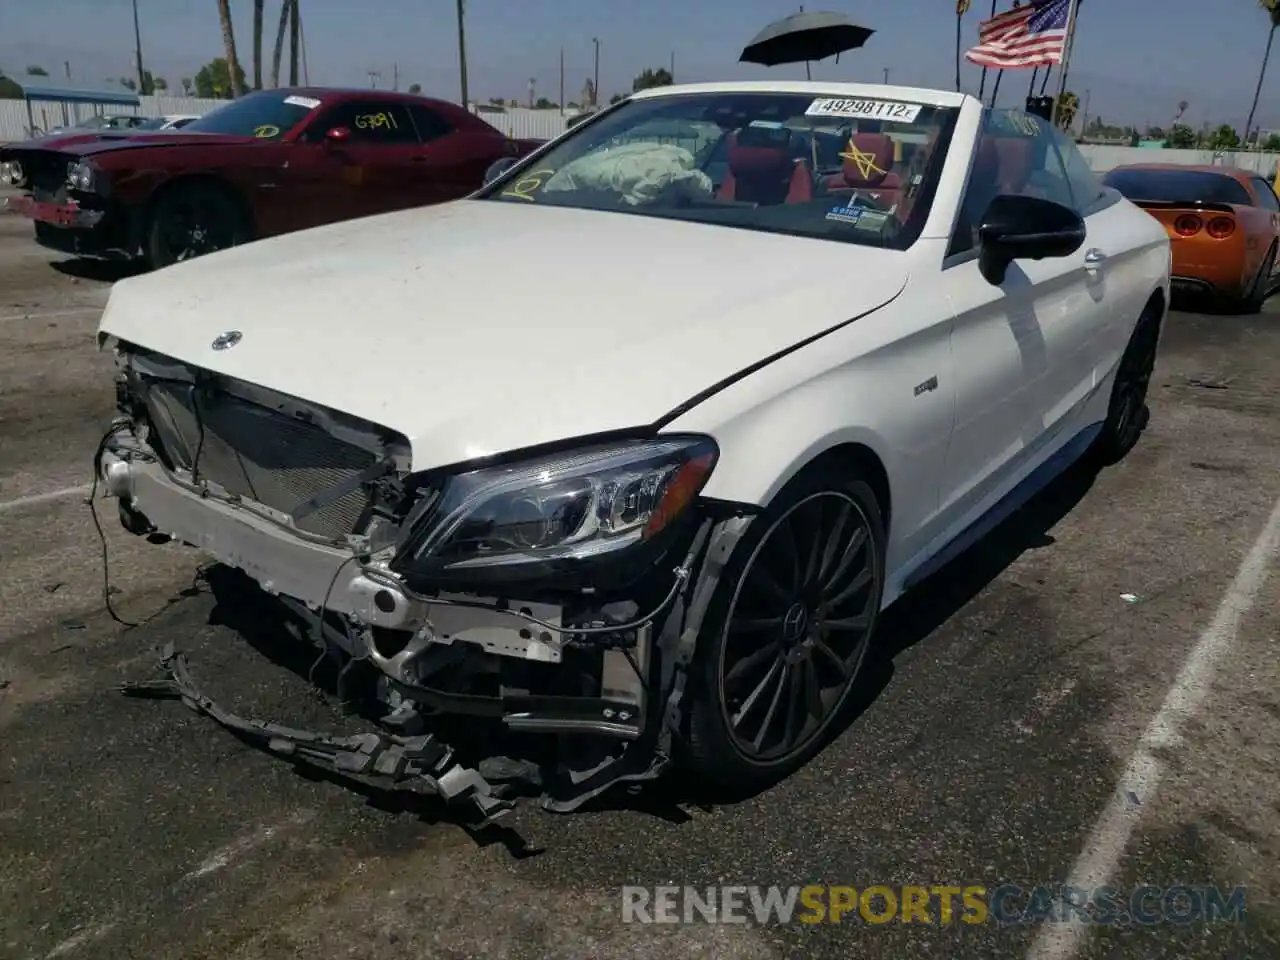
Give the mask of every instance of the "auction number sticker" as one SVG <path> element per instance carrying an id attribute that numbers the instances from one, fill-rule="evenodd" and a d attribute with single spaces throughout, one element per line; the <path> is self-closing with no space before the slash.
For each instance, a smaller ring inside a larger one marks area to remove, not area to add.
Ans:
<path id="1" fill-rule="evenodd" d="M 838 98 L 821 98 L 814 101 L 805 112 L 808 116 L 826 116 L 907 123 L 914 122 L 922 108 L 921 104 L 877 100 Z"/>
<path id="2" fill-rule="evenodd" d="M 285 98 L 283 102 L 287 104 L 299 106 L 309 109 L 314 109 L 320 105 L 321 101 L 317 99 L 303 96 L 290 95 Z"/>

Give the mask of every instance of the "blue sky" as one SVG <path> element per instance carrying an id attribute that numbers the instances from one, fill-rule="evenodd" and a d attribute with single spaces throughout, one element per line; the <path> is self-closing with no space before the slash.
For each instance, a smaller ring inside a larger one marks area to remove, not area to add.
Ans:
<path id="1" fill-rule="evenodd" d="M 646 66 L 667 65 L 674 53 L 677 80 L 803 77 L 803 66 L 769 69 L 736 63 L 741 48 L 760 27 L 797 9 L 777 0 L 467 0 L 467 42 L 471 97 L 527 98 L 529 77 L 535 78 L 537 95 L 559 99 L 559 52 L 564 49 L 566 99 L 574 101 L 593 69 L 593 37 L 599 37 L 601 96 L 629 88 L 632 77 Z M 1082 96 L 1090 91 L 1090 112 L 1121 122 L 1168 124 L 1181 98 L 1191 102 L 1186 116 L 1196 127 L 1206 120 L 1244 122 L 1266 40 L 1267 20 L 1253 0 L 1084 0 L 1069 86 Z M 458 99 L 455 0 L 301 0 L 312 83 L 367 86 L 370 70 L 380 71 L 386 87 L 398 62 L 402 88 L 415 81 L 429 94 Z M 93 83 L 133 71 L 131 0 L 12 0 L 0 9 L 0 66 L 15 74 L 34 61 L 58 75 L 69 60 L 74 78 Z M 880 80 L 886 67 L 893 82 L 954 86 L 954 0 L 810 0 L 808 8 L 841 11 L 877 31 L 863 50 L 813 66 L 814 79 Z M 215 0 L 140 0 L 144 55 L 154 70 L 174 83 L 222 51 Z M 1277 48 L 1258 115 L 1263 127 L 1280 127 L 1280 52 Z M 252 0 L 231 0 L 240 55 L 249 71 Z M 1011 104 L 1026 93 L 1028 72 L 1009 72 L 1002 85 L 1002 102 Z M 990 11 L 989 0 L 976 0 L 964 23 L 966 45 L 975 40 L 978 21 Z M 269 60 L 280 0 L 267 0 L 265 54 Z M 965 65 L 964 84 L 976 92 L 979 70 Z"/>

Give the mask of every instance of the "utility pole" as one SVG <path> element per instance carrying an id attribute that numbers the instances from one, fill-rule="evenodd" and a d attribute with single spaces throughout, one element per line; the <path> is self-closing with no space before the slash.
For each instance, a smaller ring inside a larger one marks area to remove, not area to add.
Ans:
<path id="1" fill-rule="evenodd" d="M 564 51 L 563 46 L 560 50 L 560 58 L 559 65 L 560 69 L 559 82 L 559 103 L 561 115 L 563 115 L 565 108 L 565 72 Z"/>
<path id="2" fill-rule="evenodd" d="M 290 7 L 290 31 L 289 35 L 290 49 L 290 86 L 295 87 L 299 85 L 300 26 L 299 0 L 292 0 Z"/>
<path id="3" fill-rule="evenodd" d="M 139 17 L 137 0 L 132 3 L 135 34 L 136 67 L 137 73 L 138 92 L 141 96 L 146 93 L 145 84 L 145 77 L 141 47 Z"/>
<path id="4" fill-rule="evenodd" d="M 887 67 L 883 67 L 883 81 L 886 86 L 889 82 L 890 69 Z"/>
<path id="5" fill-rule="evenodd" d="M 456 0 L 457 12 L 461 101 L 464 109 L 469 109 L 469 102 L 465 37 L 465 21 L 464 0 Z"/>
<path id="6" fill-rule="evenodd" d="M 674 85 L 675 79 L 675 52 L 671 51 L 670 60 L 669 74 Z"/>
<path id="7" fill-rule="evenodd" d="M 398 92 L 399 88 L 398 83 L 398 62 L 393 62 L 393 91 Z"/>
<path id="8" fill-rule="evenodd" d="M 600 42 L 598 38 L 593 38 L 594 50 L 593 100 L 593 107 L 598 106 L 599 98 L 599 60 Z"/>
<path id="9" fill-rule="evenodd" d="M 536 78 L 530 77 L 528 83 L 528 104 L 530 108 L 533 108 L 535 100 Z"/>

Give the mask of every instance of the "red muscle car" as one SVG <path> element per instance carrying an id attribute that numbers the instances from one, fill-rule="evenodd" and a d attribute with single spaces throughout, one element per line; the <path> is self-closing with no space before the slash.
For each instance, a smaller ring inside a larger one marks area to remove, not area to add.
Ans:
<path id="1" fill-rule="evenodd" d="M 499 159 L 522 157 L 543 141 L 511 139 L 458 105 L 419 96 L 379 91 L 304 88 L 258 91 L 223 105 L 179 130 L 153 134 L 73 131 L 0 148 L 0 182 L 26 189 L 26 195 L 8 200 L 8 209 L 34 220 L 37 243 L 63 252 L 97 258 L 144 258 L 154 268 L 256 239 L 337 221 L 462 198 L 480 187 L 489 166 Z"/>

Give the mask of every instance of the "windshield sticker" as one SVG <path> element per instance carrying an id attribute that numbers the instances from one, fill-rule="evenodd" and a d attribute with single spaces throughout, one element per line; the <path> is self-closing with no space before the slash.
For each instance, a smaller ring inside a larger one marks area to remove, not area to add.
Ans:
<path id="1" fill-rule="evenodd" d="M 355 128 L 375 130 L 381 129 L 394 130 L 398 129 L 398 125 L 393 115 L 386 112 L 382 112 L 374 114 L 359 115 L 354 119 Z"/>
<path id="2" fill-rule="evenodd" d="M 882 229 L 889 218 L 889 213 L 881 211 L 864 210 L 856 223 L 857 229 L 864 230 L 878 231 Z"/>
<path id="3" fill-rule="evenodd" d="M 284 98 L 283 102 L 287 104 L 299 106 L 309 109 L 314 109 L 320 105 L 321 101 L 317 99 L 301 96 L 291 95 Z"/>
<path id="4" fill-rule="evenodd" d="M 855 144 L 851 136 L 847 150 L 838 153 L 842 159 L 853 164 L 862 178 L 869 181 L 877 174 L 887 176 L 888 171 L 878 166 L 875 162 L 875 152 L 862 152 Z"/>
<path id="5" fill-rule="evenodd" d="M 532 201 L 536 199 L 533 194 L 540 188 L 546 180 L 556 172 L 552 169 L 539 169 L 531 172 L 523 176 L 500 194 L 504 197 L 512 197 Z"/>
<path id="6" fill-rule="evenodd" d="M 279 135 L 280 131 L 279 127 L 269 124 L 265 124 L 255 128 L 253 132 L 254 137 L 262 139 L 269 139 Z"/>
<path id="7" fill-rule="evenodd" d="M 826 220 L 851 224 L 858 224 L 864 213 L 864 208 L 855 206 L 849 205 L 832 208 L 825 216 Z"/>
<path id="8" fill-rule="evenodd" d="M 753 120 L 747 125 L 751 127 L 777 130 L 784 129 L 785 125 L 781 122 L 777 121 L 759 120 Z"/>
<path id="9" fill-rule="evenodd" d="M 908 123 L 914 122 L 923 106 L 919 104 L 874 100 L 838 98 L 822 98 L 814 100 L 805 112 L 807 116 L 826 116 Z"/>

